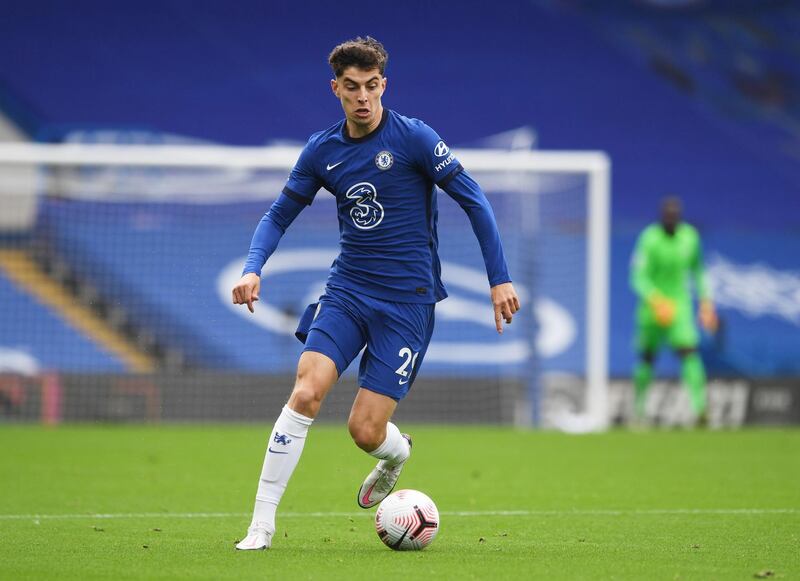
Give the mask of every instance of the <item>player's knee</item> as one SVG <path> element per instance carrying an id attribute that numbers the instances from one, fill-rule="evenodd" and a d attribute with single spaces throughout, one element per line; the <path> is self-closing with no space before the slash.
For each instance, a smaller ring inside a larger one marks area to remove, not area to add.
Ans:
<path id="1" fill-rule="evenodd" d="M 319 411 L 323 398 L 321 392 L 312 388 L 309 384 L 296 385 L 289 399 L 288 404 L 291 409 L 305 416 L 312 418 L 316 416 Z"/>
<path id="2" fill-rule="evenodd" d="M 295 386 L 289 400 L 289 407 L 294 410 L 308 417 L 315 417 L 319 410 L 324 396 L 325 390 L 322 379 L 316 371 L 314 367 L 309 365 L 301 365 L 298 368 Z"/>
<path id="3" fill-rule="evenodd" d="M 294 389 L 289 400 L 289 407 L 294 410 L 308 417 L 315 417 L 331 384 L 331 378 L 326 370 L 302 360 L 298 368 Z"/>
<path id="4" fill-rule="evenodd" d="M 367 422 L 361 421 L 351 416 L 348 425 L 350 434 L 355 444 L 364 451 L 370 452 L 376 449 L 382 444 L 385 437 L 385 426 L 381 427 Z"/>

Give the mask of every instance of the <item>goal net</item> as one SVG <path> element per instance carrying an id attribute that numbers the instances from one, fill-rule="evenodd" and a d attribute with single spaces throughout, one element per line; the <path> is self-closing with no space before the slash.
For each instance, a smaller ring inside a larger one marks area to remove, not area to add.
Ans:
<path id="1" fill-rule="evenodd" d="M 323 293 L 327 272 L 338 251 L 335 198 L 323 190 L 293 224 L 263 271 L 262 293 L 254 314 L 230 302 L 231 287 L 238 280 L 255 226 L 283 186 L 300 150 L 296 147 L 245 148 L 173 145 L 73 145 L 0 144 L 0 343 L 0 414 L 8 418 L 60 420 L 263 420 L 273 418 L 288 395 L 301 345 L 293 336 L 299 314 Z M 439 191 L 439 233 L 443 278 L 451 296 L 436 307 L 437 326 L 417 382 L 397 414 L 408 421 L 513 423 L 576 430 L 599 429 L 606 425 L 608 282 L 609 162 L 601 153 L 460 150 L 456 156 L 483 187 L 496 213 L 510 268 L 524 308 L 500 337 L 495 330 L 483 260 L 466 215 L 445 193 Z M 323 418 L 345 417 L 356 389 L 356 372 L 349 369 L 325 403 Z"/>

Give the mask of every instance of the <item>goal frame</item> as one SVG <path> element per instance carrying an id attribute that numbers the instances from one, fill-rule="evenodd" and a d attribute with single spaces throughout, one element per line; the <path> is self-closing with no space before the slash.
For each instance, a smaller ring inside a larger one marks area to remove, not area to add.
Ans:
<path id="1" fill-rule="evenodd" d="M 586 431 L 604 430 L 609 424 L 608 401 L 610 222 L 611 184 L 611 165 L 609 157 L 601 151 L 546 151 L 479 149 L 458 149 L 458 159 L 472 171 L 506 171 L 582 174 L 587 175 L 586 308 L 586 391 L 585 410 L 579 423 Z M 284 170 L 293 167 L 302 149 L 297 146 L 274 146 L 258 147 L 199 145 L 133 145 L 72 143 L 52 144 L 8 142 L 0 144 L 0 166 L 107 166 Z"/>

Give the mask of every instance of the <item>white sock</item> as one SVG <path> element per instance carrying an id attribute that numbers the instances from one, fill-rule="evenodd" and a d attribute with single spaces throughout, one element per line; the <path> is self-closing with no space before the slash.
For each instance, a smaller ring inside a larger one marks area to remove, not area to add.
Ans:
<path id="1" fill-rule="evenodd" d="M 368 454 L 372 456 L 383 460 L 383 466 L 393 466 L 406 460 L 410 454 L 410 448 L 408 442 L 403 436 L 395 424 L 388 422 L 386 438 L 382 444 L 376 449 Z"/>
<path id="2" fill-rule="evenodd" d="M 284 406 L 270 436 L 257 491 L 252 524 L 266 525 L 269 530 L 274 533 L 275 527 L 275 515 L 278 505 L 302 453 L 308 429 L 313 420 Z"/>

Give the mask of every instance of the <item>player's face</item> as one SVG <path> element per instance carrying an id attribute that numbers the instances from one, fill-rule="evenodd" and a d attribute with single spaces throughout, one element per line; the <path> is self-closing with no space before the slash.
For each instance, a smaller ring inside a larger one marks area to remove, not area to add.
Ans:
<path id="1" fill-rule="evenodd" d="M 379 125 L 383 110 L 381 102 L 381 98 L 386 86 L 386 78 L 382 76 L 378 68 L 366 71 L 353 67 L 349 67 L 343 71 L 342 75 L 331 81 L 331 87 L 335 95 L 340 99 L 348 124 L 348 128 L 351 132 L 355 131 L 359 135 L 365 135 L 373 130 Z"/>
<path id="2" fill-rule="evenodd" d="M 661 223 L 667 233 L 671 235 L 674 233 L 681 220 L 681 207 L 676 203 L 667 203 L 662 207 L 661 218 Z"/>

